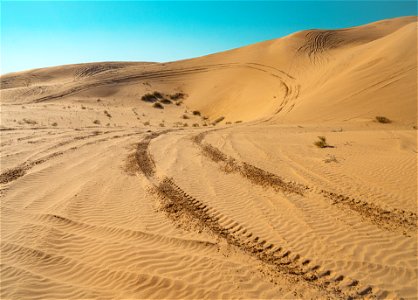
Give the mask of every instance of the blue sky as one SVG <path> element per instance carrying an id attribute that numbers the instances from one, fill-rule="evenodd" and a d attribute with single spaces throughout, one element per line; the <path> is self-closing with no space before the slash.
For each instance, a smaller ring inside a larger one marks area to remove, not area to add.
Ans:
<path id="1" fill-rule="evenodd" d="M 315 28 L 338 28 L 359 25 L 388 18 L 417 14 L 417 7 L 414 1 L 239 1 L 195 1 L 189 2 L 167 1 L 76 1 L 5 1 L 1 0 L 1 73 L 65 64 L 98 61 L 170 61 L 199 56 L 238 47 L 257 42 L 280 37 L 299 30 Z"/>

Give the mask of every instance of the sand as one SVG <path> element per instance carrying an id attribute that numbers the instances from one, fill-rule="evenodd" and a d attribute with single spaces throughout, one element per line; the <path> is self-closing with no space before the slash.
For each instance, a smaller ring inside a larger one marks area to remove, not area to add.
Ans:
<path id="1" fill-rule="evenodd" d="M 416 51 L 417 17 L 403 17 L 342 30 L 312 30 L 295 33 L 289 36 L 203 57 L 167 63 L 118 62 L 69 65 L 1 75 L 1 163 L 0 186 L 1 209 L 1 299 L 78 299 L 82 298 L 187 299 L 251 298 L 256 299 L 337 298 L 417 298 L 417 56 Z M 315 147 L 319 135 L 326 137 L 327 147 Z M 143 102 L 142 95 L 161 92 Z M 390 122 L 378 122 L 377 116 L 386 117 Z"/>

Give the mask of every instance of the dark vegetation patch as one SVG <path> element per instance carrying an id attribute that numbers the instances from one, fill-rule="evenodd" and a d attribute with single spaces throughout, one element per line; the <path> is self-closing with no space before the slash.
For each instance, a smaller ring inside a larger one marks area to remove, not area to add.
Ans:
<path id="1" fill-rule="evenodd" d="M 329 145 L 326 140 L 326 137 L 324 136 L 318 136 L 318 138 L 319 140 L 314 142 L 314 145 L 318 147 L 319 148 L 334 148 L 334 146 Z"/>
<path id="2" fill-rule="evenodd" d="M 382 116 L 376 116 L 375 118 L 377 122 L 385 124 L 391 123 L 392 121 L 386 117 Z"/>

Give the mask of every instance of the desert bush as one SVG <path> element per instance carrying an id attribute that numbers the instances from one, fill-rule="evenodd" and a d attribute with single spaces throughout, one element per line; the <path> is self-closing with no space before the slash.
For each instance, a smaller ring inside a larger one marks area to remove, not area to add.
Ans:
<path id="1" fill-rule="evenodd" d="M 146 94 L 141 97 L 142 102 L 143 101 L 148 102 L 154 102 L 158 100 L 153 94 L 149 93 Z"/>
<path id="2" fill-rule="evenodd" d="M 169 96 L 171 98 L 169 99 L 175 100 L 179 100 L 184 99 L 186 95 L 184 93 L 180 92 L 173 94 Z"/>
<path id="3" fill-rule="evenodd" d="M 200 111 L 195 110 L 192 112 L 193 114 L 194 115 L 200 116 L 201 115 Z"/>
<path id="4" fill-rule="evenodd" d="M 104 114 L 109 118 L 111 118 L 112 117 L 110 113 L 106 110 L 105 109 Z"/>
<path id="5" fill-rule="evenodd" d="M 179 106 L 184 102 L 180 101 L 177 101 L 176 104 L 178 106 Z"/>
<path id="6" fill-rule="evenodd" d="M 56 127 L 58 124 L 59 123 L 55 122 L 51 124 L 52 126 Z"/>
<path id="7" fill-rule="evenodd" d="M 183 127 L 188 127 L 188 123 L 183 123 Z"/>
<path id="8" fill-rule="evenodd" d="M 161 103 L 166 104 L 172 104 L 172 101 L 168 99 L 164 98 L 161 100 L 160 101 Z"/>
<path id="9" fill-rule="evenodd" d="M 195 123 L 191 126 L 195 127 L 199 127 L 199 124 L 197 123 Z"/>
<path id="10" fill-rule="evenodd" d="M 160 92 L 156 91 L 152 92 L 154 93 L 148 93 L 142 96 L 141 99 L 142 101 L 149 102 L 156 102 L 158 100 L 163 98 L 163 96 Z"/>
<path id="11" fill-rule="evenodd" d="M 391 123 L 391 120 L 383 116 L 376 116 L 375 118 L 377 122 L 382 123 Z"/>
<path id="12" fill-rule="evenodd" d="M 190 117 L 188 115 L 184 114 L 182 116 L 183 119 L 189 119 Z"/>
<path id="13" fill-rule="evenodd" d="M 161 127 L 165 127 L 165 125 L 162 121 L 159 125 Z"/>
<path id="14" fill-rule="evenodd" d="M 98 125 L 101 124 L 100 120 L 94 120 L 93 123 Z"/>
<path id="15" fill-rule="evenodd" d="M 163 97 L 163 94 L 157 91 L 154 91 L 153 95 L 157 98 L 160 99 L 164 98 Z"/>
<path id="16" fill-rule="evenodd" d="M 160 109 L 164 109 L 164 107 L 161 103 L 157 102 L 153 104 L 153 107 L 156 108 Z"/>
<path id="17" fill-rule="evenodd" d="M 329 163 L 333 162 L 338 163 L 338 162 L 337 158 L 333 155 L 328 156 L 325 160 L 324 158 L 324 161 L 325 163 Z"/>
<path id="18" fill-rule="evenodd" d="M 233 124 L 229 121 L 225 123 L 228 125 Z"/>
<path id="19" fill-rule="evenodd" d="M 86 107 L 82 105 L 81 107 L 84 111 L 86 108 Z"/>
<path id="20" fill-rule="evenodd" d="M 236 123 L 239 124 L 237 123 L 242 123 L 242 121 L 240 120 L 234 122 Z"/>
<path id="21" fill-rule="evenodd" d="M 314 142 L 314 145 L 318 147 L 318 148 L 322 148 L 333 147 L 329 145 L 328 146 L 326 139 L 326 137 L 324 136 L 318 136 L 319 141 Z"/>
<path id="22" fill-rule="evenodd" d="M 224 120 L 225 118 L 222 116 L 218 118 L 213 122 L 211 123 L 214 125 L 215 125 Z"/>
<path id="23" fill-rule="evenodd" d="M 29 119 L 24 118 L 23 121 L 25 123 L 31 125 L 36 125 L 37 123 L 37 121 Z"/>
<path id="24" fill-rule="evenodd" d="M 149 123 L 151 122 L 147 121 L 143 123 L 144 126 L 148 126 L 151 124 Z"/>

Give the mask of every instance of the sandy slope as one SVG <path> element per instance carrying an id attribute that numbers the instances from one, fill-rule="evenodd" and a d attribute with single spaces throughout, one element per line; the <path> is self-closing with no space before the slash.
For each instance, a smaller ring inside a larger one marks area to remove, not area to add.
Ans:
<path id="1" fill-rule="evenodd" d="M 417 298 L 417 147 L 416 143 L 417 93 L 416 17 L 405 17 L 342 30 L 309 30 L 278 39 L 199 58 L 169 63 L 92 63 L 33 70 L 1 76 L 1 297 L 15 299 L 30 298 L 258 298 Z M 163 109 L 153 107 L 153 103 L 141 101 L 143 94 L 159 91 L 168 99 L 181 92 L 184 99 L 163 103 Z M 330 147 L 321 149 L 312 145 L 318 136 L 326 136 Z M 375 116 L 385 116 L 393 122 L 386 124 L 376 122 Z M 225 117 L 215 126 L 211 124 L 220 117 Z"/>

